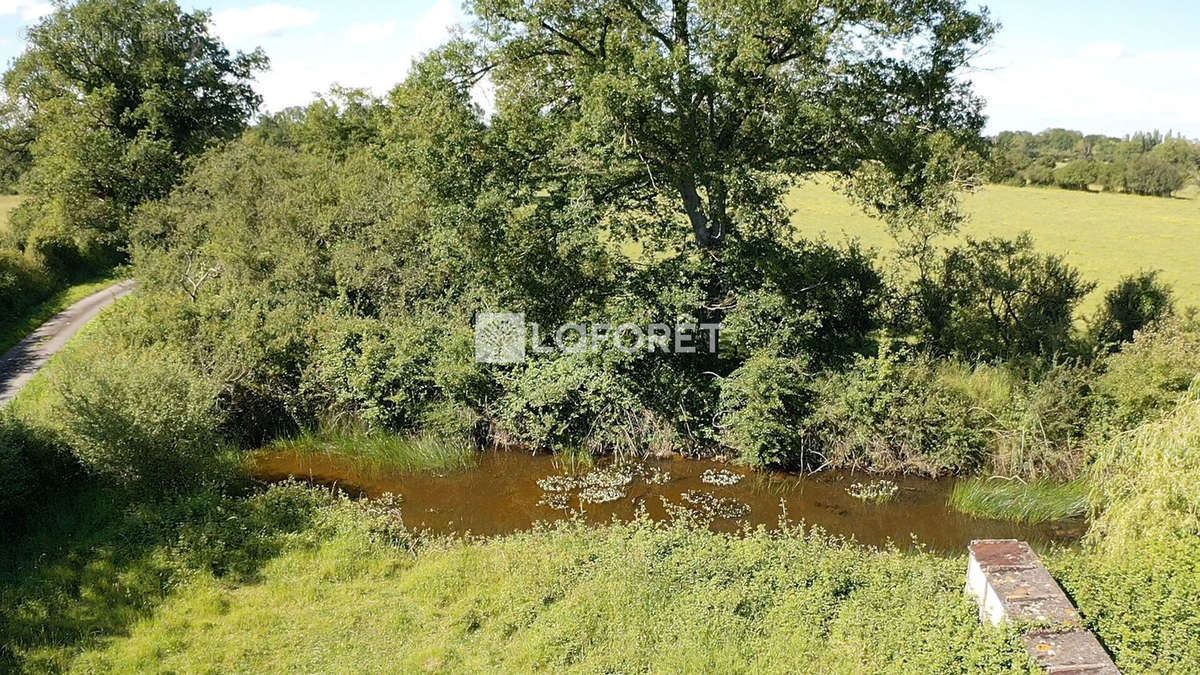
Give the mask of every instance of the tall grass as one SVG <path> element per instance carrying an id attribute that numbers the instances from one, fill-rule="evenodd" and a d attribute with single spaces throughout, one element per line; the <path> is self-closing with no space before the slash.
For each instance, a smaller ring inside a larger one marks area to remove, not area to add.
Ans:
<path id="1" fill-rule="evenodd" d="M 719 534 L 681 522 L 669 525 L 641 521 L 596 528 L 574 522 L 485 540 L 414 540 L 394 530 L 387 513 L 370 503 L 329 500 L 316 491 L 285 484 L 243 500 L 211 498 L 183 509 L 158 507 L 136 516 L 55 532 L 57 543 L 23 553 L 23 559 L 43 561 L 37 571 L 0 577 L 0 598 L 11 611 L 0 669 L 87 672 L 732 672 L 1028 672 L 1031 665 L 1013 629 L 980 625 L 975 607 L 961 592 L 964 558 L 868 549 L 794 531 L 785 536 L 759 531 L 743 535 Z M 87 509 L 70 509 L 72 520 L 84 521 Z"/>
<path id="2" fill-rule="evenodd" d="M 962 512 L 978 516 L 1036 524 L 1049 521 L 1080 517 L 1086 515 L 1088 508 L 1088 483 L 1082 479 L 1065 482 L 1039 480 L 1027 482 L 996 477 L 986 478 L 970 478 L 957 481 L 948 499 L 952 507 Z"/>
<path id="3" fill-rule="evenodd" d="M 430 436 L 411 436 L 349 428 L 327 428 L 314 432 L 306 432 L 294 437 L 276 442 L 267 447 L 267 451 L 290 452 L 305 455 L 325 455 L 349 460 L 361 468 L 370 471 L 449 471 L 465 469 L 477 462 L 477 452 L 471 443 L 464 440 Z"/>

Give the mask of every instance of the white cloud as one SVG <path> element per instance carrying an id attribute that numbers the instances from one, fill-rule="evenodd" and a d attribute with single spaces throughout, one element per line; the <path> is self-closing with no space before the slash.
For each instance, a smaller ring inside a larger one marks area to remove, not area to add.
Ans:
<path id="1" fill-rule="evenodd" d="M 375 95 L 384 95 L 405 77 L 415 57 L 445 42 L 450 36 L 452 28 L 463 21 L 459 0 L 436 0 L 426 13 L 413 23 L 406 25 L 390 21 L 352 26 L 345 34 L 345 45 L 341 49 L 332 43 L 318 53 L 308 50 L 298 50 L 288 53 L 268 53 L 272 58 L 272 69 L 258 78 L 257 89 L 263 97 L 265 110 L 277 111 L 289 106 L 304 105 L 311 101 L 315 93 L 325 91 L 333 84 L 370 89 Z"/>
<path id="2" fill-rule="evenodd" d="M 244 39 L 276 36 L 289 30 L 313 24 L 319 16 L 319 11 L 295 7 L 277 3 L 269 3 L 252 7 L 223 10 L 214 14 L 212 20 L 216 33 L 226 40 L 235 41 Z"/>
<path id="3" fill-rule="evenodd" d="M 395 20 L 381 23 L 362 23 L 352 25 L 347 32 L 347 38 L 353 43 L 357 44 L 375 42 L 392 37 L 395 32 L 396 26 Z"/>
<path id="4" fill-rule="evenodd" d="M 34 21 L 54 11 L 54 7 L 50 3 L 33 0 L 4 0 L 0 2 L 0 16 L 15 15 L 19 15 L 22 20 L 28 22 Z"/>
<path id="5" fill-rule="evenodd" d="M 1193 137 L 1200 137 L 1200 89 L 1184 84 L 1200 82 L 1200 49 L 1168 49 L 1152 51 L 1133 51 L 1120 44 L 1109 42 L 1091 43 L 1067 56 L 1041 59 L 1038 54 L 1020 55 L 1007 62 L 992 62 L 992 67 L 973 76 L 977 90 L 988 100 L 989 130 L 1020 129 L 1037 131 L 1054 126 L 1067 126 L 1091 133 L 1118 135 L 1155 128 L 1165 131 L 1171 129 Z"/>

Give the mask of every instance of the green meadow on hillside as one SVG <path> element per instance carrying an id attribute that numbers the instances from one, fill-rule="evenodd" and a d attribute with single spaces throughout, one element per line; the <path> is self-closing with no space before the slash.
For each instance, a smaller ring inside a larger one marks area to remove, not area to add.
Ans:
<path id="1" fill-rule="evenodd" d="M 1057 189 L 987 185 L 964 200 L 969 219 L 961 233 L 976 238 L 1000 236 L 1011 237 L 1028 230 L 1040 250 L 1064 255 L 1089 280 L 1100 282 L 1098 289 L 1084 302 L 1084 314 L 1090 313 L 1097 305 L 1104 290 L 1114 285 L 1121 276 L 1144 270 L 1162 270 L 1162 278 L 1174 287 L 1179 305 L 1200 305 L 1200 258 L 1195 238 L 1200 236 L 1200 198 L 1186 191 L 1171 199 L 1120 194 L 1080 192 Z M 793 222 L 802 236 L 813 236 L 820 233 L 835 241 L 852 238 L 886 253 L 893 244 L 883 223 L 864 214 L 826 182 L 816 181 L 798 186 L 789 196 L 789 206 L 794 209 Z"/>

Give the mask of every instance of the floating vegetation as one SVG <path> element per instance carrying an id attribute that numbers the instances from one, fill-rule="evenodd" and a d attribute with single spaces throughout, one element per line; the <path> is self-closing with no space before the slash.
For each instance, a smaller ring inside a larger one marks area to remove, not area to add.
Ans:
<path id="1" fill-rule="evenodd" d="M 652 485 L 661 485 L 670 481 L 671 475 L 669 472 L 661 470 L 655 467 L 646 467 L 650 470 L 646 473 L 642 474 L 642 478 L 645 483 Z"/>
<path id="2" fill-rule="evenodd" d="M 536 481 L 538 485 L 548 495 L 538 503 L 552 508 L 565 510 L 571 507 L 570 493 L 577 492 L 578 498 L 585 503 L 598 504 L 617 500 L 626 496 L 626 487 L 636 479 L 640 479 L 648 485 L 660 485 L 670 481 L 670 473 L 654 467 L 642 464 L 628 464 L 620 463 L 598 468 L 582 475 L 550 475 Z"/>
<path id="3" fill-rule="evenodd" d="M 615 501 L 624 497 L 626 493 L 618 487 L 606 486 L 588 486 L 580 490 L 578 494 L 580 499 L 585 502 L 595 504 Z"/>
<path id="4" fill-rule="evenodd" d="M 721 486 L 729 486 L 734 485 L 741 481 L 743 475 L 723 469 L 709 469 L 704 471 L 701 477 L 703 483 Z"/>
<path id="5" fill-rule="evenodd" d="M 556 510 L 570 510 L 571 506 L 571 500 L 570 496 L 564 492 L 551 492 L 543 497 L 538 503 L 538 505 L 543 505 Z"/>
<path id="6" fill-rule="evenodd" d="M 722 497 L 707 492 L 687 491 L 681 495 L 683 500 L 698 510 L 715 518 L 732 519 L 740 519 L 749 515 L 751 509 L 748 504 L 732 498 Z"/>
<path id="7" fill-rule="evenodd" d="M 634 478 L 633 472 L 628 466 L 620 465 L 614 465 L 606 467 L 595 469 L 582 477 L 582 485 L 585 489 L 589 487 L 602 488 L 615 488 L 625 486 L 631 483 Z"/>
<path id="8" fill-rule="evenodd" d="M 891 501 L 899 491 L 899 487 L 894 481 L 884 479 L 865 483 L 854 483 L 845 491 L 851 496 L 864 501 L 879 503 Z"/>
<path id="9" fill-rule="evenodd" d="M 561 475 L 550 475 L 536 481 L 538 485 L 543 491 L 550 492 L 568 492 L 580 487 L 580 477 Z"/>

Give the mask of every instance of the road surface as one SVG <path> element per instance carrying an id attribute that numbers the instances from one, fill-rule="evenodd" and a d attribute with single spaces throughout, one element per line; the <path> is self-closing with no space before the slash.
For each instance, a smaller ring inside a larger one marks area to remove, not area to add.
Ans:
<path id="1" fill-rule="evenodd" d="M 78 330 L 111 303 L 133 291 L 137 281 L 127 280 L 115 284 L 83 299 L 51 318 L 0 358 L 0 407 L 7 405 L 49 359 L 65 345 Z"/>

